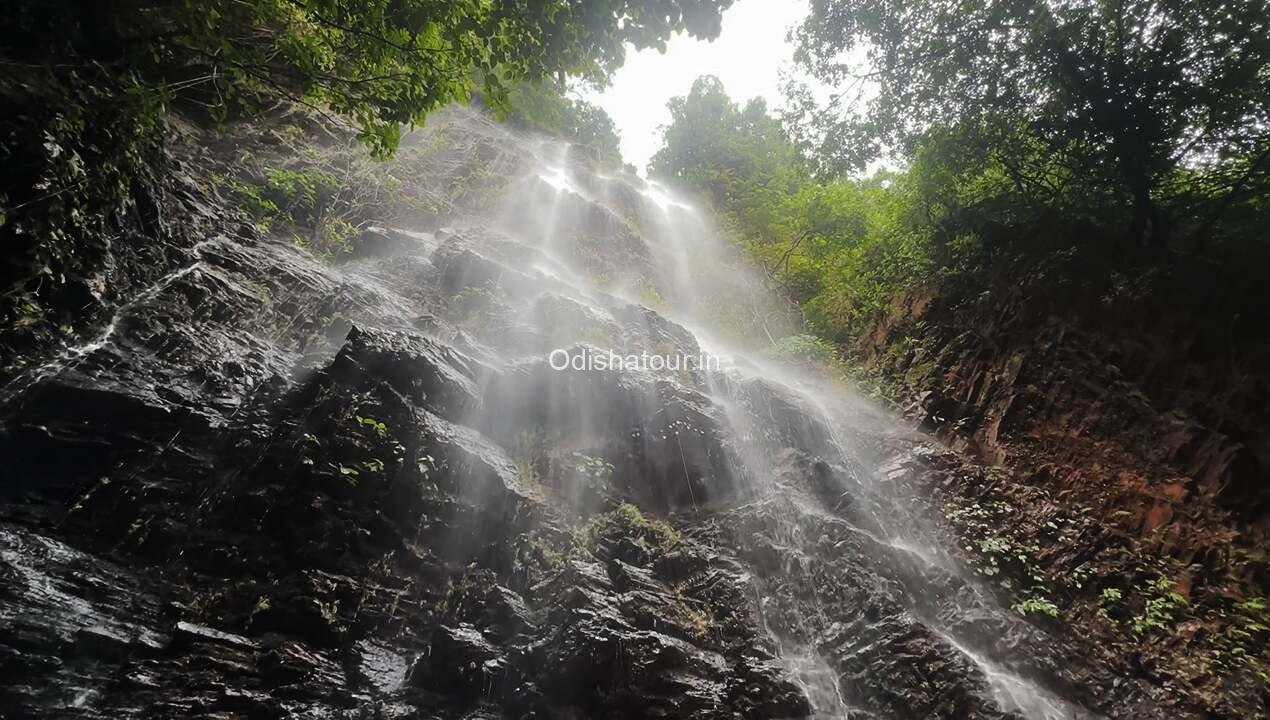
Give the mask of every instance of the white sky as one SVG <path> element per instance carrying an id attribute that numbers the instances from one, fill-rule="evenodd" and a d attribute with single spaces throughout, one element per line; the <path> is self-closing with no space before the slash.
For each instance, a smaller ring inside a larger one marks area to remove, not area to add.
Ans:
<path id="1" fill-rule="evenodd" d="M 787 30 L 808 14 L 807 0 L 739 0 L 723 14 L 721 35 L 712 42 L 700 41 L 681 33 L 668 41 L 665 55 L 651 49 L 636 53 L 630 48 L 624 65 L 613 76 L 612 84 L 601 93 L 586 89 L 581 95 L 604 109 L 614 121 L 621 136 L 621 150 L 625 160 L 643 173 L 651 157 L 661 146 L 660 127 L 669 123 L 670 116 L 665 104 L 674 96 L 686 95 L 697 77 L 707 74 L 718 76 L 733 101 L 742 103 L 754 96 L 765 97 L 770 108 L 780 107 L 782 100 L 779 84 L 779 71 L 791 65 L 793 48 L 786 43 Z"/>

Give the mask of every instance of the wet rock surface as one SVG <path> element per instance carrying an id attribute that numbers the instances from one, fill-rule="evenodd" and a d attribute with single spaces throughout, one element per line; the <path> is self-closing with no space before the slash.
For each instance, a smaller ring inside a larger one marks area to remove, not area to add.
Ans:
<path id="1" fill-rule="evenodd" d="M 929 501 L 931 514 L 944 516 L 966 559 L 1009 605 L 1041 598 L 1050 603 L 1037 618 L 1053 632 L 1091 637 L 1089 652 L 1109 675 L 1138 674 L 1149 677 L 1159 700 L 1176 713 L 1263 717 L 1265 713 L 1270 647 L 1264 634 L 1268 561 L 1265 469 L 1266 411 L 1264 363 L 1246 360 L 1247 371 L 1231 372 L 1230 335 L 1217 342 L 1207 339 L 1233 315 L 1216 304 L 1189 302 L 1147 282 L 1128 295 L 1106 290 L 1084 259 L 1058 255 L 1004 259 L 975 286 L 976 300 L 963 297 L 957 289 L 899 299 L 860 341 L 858 351 L 897 382 L 904 412 L 944 442 L 981 458 L 988 467 L 967 466 L 934 449 L 923 449 L 890 468 L 894 481 Z M 887 358 L 884 346 L 901 335 L 910 339 L 906 351 Z"/>
<path id="2" fill-rule="evenodd" d="M 51 359 L 4 395 L 2 455 L 15 480 L 6 486 L 0 536 L 0 713 L 7 717 L 776 718 L 844 715 L 884 718 L 1170 717 L 1143 679 L 1104 674 L 1109 666 L 1002 608 L 937 547 L 938 529 L 921 525 L 912 475 L 880 469 L 921 466 L 941 478 L 921 439 L 864 411 L 836 408 L 822 390 L 742 369 L 678 371 L 552 369 L 551 348 L 699 353 L 699 341 L 681 324 L 632 299 L 632 286 L 661 283 L 656 239 L 622 216 L 651 210 L 636 184 L 602 191 L 603 182 L 570 165 L 586 192 L 567 197 L 545 243 L 538 209 L 520 235 L 473 220 L 430 233 L 376 232 L 365 251 L 332 268 L 283 240 L 226 232 L 190 250 L 183 265 L 123 306 L 95 341 Z M 460 112 L 431 130 L 463 154 L 498 139 L 508 168 L 537 167 L 536 145 L 504 135 L 476 116 Z M 526 176 L 540 204 L 551 200 L 538 175 Z M 503 204 L 503 214 L 530 213 L 524 196 Z M 608 285 L 580 278 L 612 271 Z"/>

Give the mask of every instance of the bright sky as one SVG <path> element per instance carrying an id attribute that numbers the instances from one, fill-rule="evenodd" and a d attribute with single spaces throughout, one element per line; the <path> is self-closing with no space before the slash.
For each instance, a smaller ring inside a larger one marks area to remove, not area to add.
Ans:
<path id="1" fill-rule="evenodd" d="M 688 94 L 694 79 L 705 74 L 717 75 L 734 102 L 742 103 L 755 95 L 766 98 L 770 109 L 782 105 L 779 72 L 791 64 L 793 48 L 785 42 L 787 31 L 808 13 L 807 0 L 739 0 L 723 14 L 721 35 L 712 42 L 700 41 L 681 33 L 671 39 L 664 54 L 652 49 L 636 53 L 631 47 L 624 65 L 615 74 L 611 85 L 598 95 L 590 89 L 581 95 L 604 109 L 614 121 L 621 136 L 621 149 L 625 160 L 643 173 L 650 158 L 661 145 L 660 127 L 669 123 L 670 117 L 666 104 L 671 97 Z"/>

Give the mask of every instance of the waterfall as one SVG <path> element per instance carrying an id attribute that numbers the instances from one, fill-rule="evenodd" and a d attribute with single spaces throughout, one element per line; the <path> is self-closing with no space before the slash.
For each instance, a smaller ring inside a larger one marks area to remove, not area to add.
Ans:
<path id="1" fill-rule="evenodd" d="M 863 453 L 845 438 L 905 432 L 901 424 L 817 367 L 783 365 L 764 352 L 772 340 L 801 330 L 759 276 L 713 226 L 707 213 L 659 183 L 598 173 L 582 163 L 569 163 L 567 143 L 542 141 L 531 150 L 533 160 L 495 211 L 498 230 L 513 242 L 535 252 L 566 273 L 552 273 L 541 289 L 565 293 L 588 312 L 569 328 L 556 315 L 540 319 L 539 333 L 588 342 L 587 322 L 612 316 L 613 301 L 651 304 L 660 316 L 686 330 L 702 352 L 721 361 L 719 372 L 672 374 L 665 379 L 703 393 L 723 412 L 729 444 L 743 450 L 735 455 L 736 477 L 744 479 L 731 495 L 753 505 L 797 492 L 771 479 L 776 472 L 771 453 L 783 444 L 806 451 L 838 468 L 851 468 L 855 503 L 869 507 L 865 525 L 849 529 L 900 559 L 876 558 L 879 567 L 899 570 L 894 578 L 913 600 L 906 610 L 982 672 L 1002 710 L 1044 720 L 1092 716 L 1062 699 L 1014 667 L 1016 658 L 993 658 L 990 640 L 976 629 L 1027 625 L 976 587 L 973 574 L 942 549 L 940 537 L 904 497 L 893 496 Z M 771 630 L 786 669 L 806 689 L 817 717 L 849 717 L 853 700 L 817 648 L 835 629 L 814 601 L 812 611 L 799 618 L 801 638 Z M 780 542 L 796 550 L 806 563 L 817 563 L 815 540 L 803 531 L 810 517 L 825 518 L 827 512 L 805 497 L 785 498 L 795 500 L 779 517 Z M 743 407 L 746 388 L 757 383 L 779 388 L 806 416 L 806 429 L 773 428 L 762 407 Z M 626 242 L 637 249 L 638 264 L 598 270 L 578 232 L 599 233 L 597 254 L 623 250 Z M 965 586 L 951 601 L 935 602 L 931 599 L 946 592 L 950 579 Z M 761 581 L 752 583 L 759 616 L 768 601 Z M 755 318 L 773 318 L 771 327 L 755 327 Z M 527 306 L 540 297 L 530 291 L 524 295 Z M 677 507 L 677 512 L 698 512 L 701 507 Z M 688 482 L 691 505 L 700 505 Z M 526 142 L 508 133 L 506 143 Z"/>
<path id="2" fill-rule="evenodd" d="M 283 238 L 220 237 L 197 244 L 184 262 L 125 303 L 93 338 L 20 376 L 3 391 L 7 452 L 27 488 L 54 488 L 70 497 L 51 526 L 72 544 L 0 525 L 6 562 L 31 548 L 57 548 L 9 562 L 27 583 L 0 617 L 0 636 L 52 651 L 109 633 L 109 658 L 23 669 L 28 704 L 95 718 L 163 696 L 209 709 L 231 696 L 244 707 L 266 701 L 235 688 L 268 687 L 275 677 L 306 677 L 313 688 L 288 697 L 287 712 L 313 717 L 340 703 L 500 708 L 503 715 L 769 717 L 1092 717 L 1060 682 L 1048 636 L 1008 609 L 962 564 L 910 478 L 933 445 L 814 362 L 783 360 L 776 343 L 804 331 L 799 317 L 716 226 L 707 207 L 662 185 L 595 165 L 568 143 L 514 132 L 475 112 L 452 109 L 406 140 L 396 166 L 406 196 L 440 198 L 431 213 L 403 212 L 370 231 L 376 248 L 327 266 Z M 74 544 L 151 557 L 175 584 L 81 555 Z M 230 659 L 192 690 L 170 666 L 198 661 L 209 642 Z M 147 678 L 135 692 L 119 676 Z M 126 664 L 145 657 L 145 674 Z"/>

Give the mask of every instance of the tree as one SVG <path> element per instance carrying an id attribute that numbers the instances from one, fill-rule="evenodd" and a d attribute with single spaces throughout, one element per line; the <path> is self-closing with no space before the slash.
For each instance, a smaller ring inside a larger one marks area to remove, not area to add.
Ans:
<path id="1" fill-rule="evenodd" d="M 711 38 L 720 30 L 720 14 L 733 0 L 329 0 L 114 0 L 19 0 L 0 20 L 0 53 L 20 63 L 64 63 L 65 59 L 139 73 L 146 83 L 203 104 L 221 115 L 251 104 L 256 97 L 281 94 L 350 118 L 375 150 L 384 154 L 396 147 L 401 125 L 421 122 L 429 111 L 456 100 L 466 100 L 479 84 L 487 101 L 499 108 L 506 103 L 509 88 L 522 79 L 534 81 L 563 74 L 600 82 L 624 61 L 625 45 L 662 48 L 669 34 L 683 29 L 695 36 Z"/>
<path id="2" fill-rule="evenodd" d="M 620 139 L 613 121 L 603 109 L 585 100 L 565 96 L 556 82 L 532 82 L 522 81 L 513 88 L 509 96 L 509 103 L 512 109 L 508 118 L 519 124 L 563 136 L 588 149 L 602 162 L 621 164 Z"/>
<path id="3" fill-rule="evenodd" d="M 722 218 L 729 237 L 743 246 L 771 283 L 804 309 L 811 328 L 837 340 L 849 336 L 902 285 L 913 282 L 929 270 L 929 234 L 913 209 L 916 183 L 904 176 L 885 172 L 866 180 L 839 178 L 823 180 L 812 176 L 806 159 L 760 98 L 739 106 L 730 99 L 716 77 L 704 76 L 696 81 L 688 95 L 670 100 L 671 123 L 663 129 L 663 147 L 651 158 L 650 174 L 704 194 Z"/>
<path id="4" fill-rule="evenodd" d="M 671 99 L 668 104 L 672 122 L 663 129 L 663 146 L 650 160 L 649 171 L 652 175 L 709 192 L 717 206 L 746 207 L 752 216 L 772 207 L 793 192 L 807 178 L 800 154 L 778 123 L 768 115 L 765 102 L 759 98 L 751 99 L 743 109 L 731 101 L 719 80 L 713 76 L 702 76 L 695 81 L 688 95 Z"/>
<path id="5" fill-rule="evenodd" d="M 1130 209 L 1129 237 L 1165 241 L 1171 224 L 1162 212 L 1169 181 L 1180 169 L 1215 177 L 1213 204 L 1222 208 L 1233 194 L 1257 193 L 1270 185 L 1270 17 L 1265 0 L 1004 0 L 891 2 L 887 0 L 815 0 L 800 33 L 796 59 L 817 78 L 839 90 L 835 102 L 847 103 L 863 82 L 876 90 L 863 103 L 863 110 L 844 117 L 839 108 L 817 108 L 801 94 L 798 137 L 815 144 L 822 159 L 837 167 L 857 166 L 887 149 L 912 155 L 932 127 L 956 127 L 1011 164 L 1020 179 L 1048 171 L 1030 164 L 1028 158 L 1062 163 L 1068 171 L 1119 194 Z M 865 52 L 870 70 L 862 73 L 848 61 L 853 50 Z M 1033 138 L 1044 146 L 1043 154 L 1028 146 L 1027 158 L 1012 153 L 1012 145 L 1027 146 Z"/>

